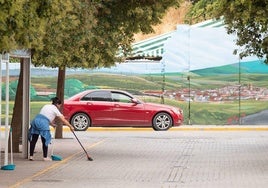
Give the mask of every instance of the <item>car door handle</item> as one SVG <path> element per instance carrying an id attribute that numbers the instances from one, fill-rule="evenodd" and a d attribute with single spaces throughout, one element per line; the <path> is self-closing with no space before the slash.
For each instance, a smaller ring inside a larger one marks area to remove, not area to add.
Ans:
<path id="1" fill-rule="evenodd" d="M 115 107 L 120 107 L 120 105 L 118 104 L 114 104 Z"/>
<path id="2" fill-rule="evenodd" d="M 94 105 L 90 102 L 87 102 L 87 105 Z"/>

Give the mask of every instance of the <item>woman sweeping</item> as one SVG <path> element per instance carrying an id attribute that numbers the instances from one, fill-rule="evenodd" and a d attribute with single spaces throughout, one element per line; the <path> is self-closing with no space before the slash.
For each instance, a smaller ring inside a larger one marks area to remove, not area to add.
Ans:
<path id="1" fill-rule="evenodd" d="M 74 129 L 72 125 L 67 121 L 59 110 L 61 105 L 61 100 L 57 97 L 55 97 L 50 100 L 52 100 L 52 104 L 48 104 L 44 105 L 40 111 L 40 113 L 35 117 L 31 123 L 31 126 L 29 130 L 30 151 L 30 153 L 29 160 L 33 161 L 33 156 L 36 144 L 40 134 L 42 142 L 43 157 L 44 161 L 51 161 L 51 158 L 47 157 L 48 153 L 48 144 L 50 144 L 51 140 L 50 125 L 53 126 L 53 122 L 56 117 L 61 120 L 63 124 L 69 126 L 70 130 L 74 132 Z"/>

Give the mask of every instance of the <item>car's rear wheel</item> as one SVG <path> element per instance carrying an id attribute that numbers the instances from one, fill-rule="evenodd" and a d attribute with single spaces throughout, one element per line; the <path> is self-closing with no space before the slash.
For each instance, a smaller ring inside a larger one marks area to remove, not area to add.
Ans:
<path id="1" fill-rule="evenodd" d="M 83 131 L 87 130 L 90 125 L 91 125 L 91 121 L 89 117 L 84 113 L 78 113 L 74 115 L 71 120 L 71 123 L 76 131 Z"/>
<path id="2" fill-rule="evenodd" d="M 172 118 L 171 117 L 168 113 L 162 112 L 157 114 L 156 114 L 154 118 L 153 119 L 153 125 L 152 125 L 154 130 L 159 131 L 165 131 L 167 130 L 172 126 L 173 122 Z"/>

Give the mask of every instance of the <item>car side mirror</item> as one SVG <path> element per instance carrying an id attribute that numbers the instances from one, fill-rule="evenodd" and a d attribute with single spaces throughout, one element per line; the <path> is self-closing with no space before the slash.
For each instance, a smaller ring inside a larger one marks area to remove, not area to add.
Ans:
<path id="1" fill-rule="evenodd" d="M 132 101 L 132 103 L 138 104 L 141 103 L 137 100 L 139 99 L 134 98 L 130 101 Z"/>

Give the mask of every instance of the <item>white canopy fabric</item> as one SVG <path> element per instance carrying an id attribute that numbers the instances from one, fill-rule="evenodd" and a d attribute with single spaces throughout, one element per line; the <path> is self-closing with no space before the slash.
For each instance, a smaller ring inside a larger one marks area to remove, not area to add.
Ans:
<path id="1" fill-rule="evenodd" d="M 174 73 L 187 72 L 202 69 L 221 66 L 241 62 L 250 62 L 260 60 L 256 57 L 247 57 L 240 60 L 238 55 L 234 55 L 233 52 L 236 49 L 240 49 L 240 47 L 235 45 L 236 36 L 234 35 L 227 34 L 227 30 L 225 29 L 223 20 L 209 20 L 193 25 L 178 25 L 176 30 L 165 35 L 165 42 L 161 41 L 162 45 L 164 42 L 163 49 L 162 59 L 160 62 L 150 61 L 130 61 L 122 63 L 116 63 L 116 65 L 110 68 L 102 68 L 93 71 L 103 71 L 120 73 L 138 73 L 142 74 L 159 73 L 165 72 L 166 73 Z M 142 41 L 138 44 L 141 46 L 145 46 L 150 49 L 150 41 L 154 46 L 158 39 L 156 36 L 154 39 Z"/>
<path id="2" fill-rule="evenodd" d="M 239 47 L 235 45 L 236 36 L 227 34 L 227 32 L 224 26 L 218 27 L 200 27 L 185 25 L 179 25 L 176 32 L 166 42 L 164 47 L 165 51 L 162 60 L 166 64 L 165 72 L 184 72 L 201 69 L 220 66 L 241 62 L 245 62 L 249 61 L 258 60 L 258 57 L 249 57 L 239 60 L 238 55 L 234 55 L 233 52 L 235 49 L 239 49 Z"/>

